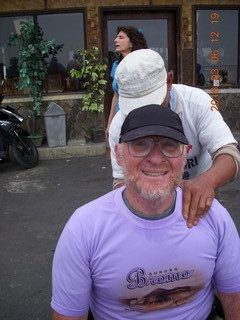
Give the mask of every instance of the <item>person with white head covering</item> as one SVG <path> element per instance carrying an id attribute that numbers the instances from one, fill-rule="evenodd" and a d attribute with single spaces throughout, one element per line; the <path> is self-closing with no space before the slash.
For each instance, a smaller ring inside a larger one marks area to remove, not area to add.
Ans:
<path id="1" fill-rule="evenodd" d="M 142 49 L 135 52 L 130 53 L 118 66 L 115 76 L 117 82 L 119 93 L 119 104 L 120 110 L 113 119 L 112 123 L 109 130 L 109 143 L 111 150 L 111 159 L 114 179 L 113 188 L 119 187 L 124 184 L 122 168 L 117 164 L 114 149 L 119 139 L 120 128 L 127 114 L 132 110 L 148 104 L 162 104 L 174 111 L 179 115 L 183 123 L 184 130 L 192 148 L 187 157 L 187 161 L 184 173 L 184 181 L 182 184 L 184 200 L 183 207 L 183 214 L 186 219 L 189 227 L 197 225 L 199 218 L 204 216 L 210 206 L 215 195 L 215 191 L 220 187 L 231 181 L 238 175 L 240 162 L 240 156 L 237 147 L 237 143 L 228 127 L 217 108 L 213 108 L 211 103 L 212 99 L 207 93 L 200 89 L 180 84 L 173 84 L 173 76 L 172 72 L 167 73 L 165 67 L 163 59 L 156 51 L 149 49 Z"/>

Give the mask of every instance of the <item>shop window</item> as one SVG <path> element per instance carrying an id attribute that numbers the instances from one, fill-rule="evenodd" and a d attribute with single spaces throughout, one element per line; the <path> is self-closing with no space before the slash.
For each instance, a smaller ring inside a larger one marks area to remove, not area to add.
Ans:
<path id="1" fill-rule="evenodd" d="M 79 84 L 80 84 L 79 80 L 70 78 L 69 70 L 76 66 L 77 61 L 75 53 L 78 49 L 85 49 L 85 41 L 84 18 L 82 12 L 68 13 L 64 13 L 53 13 L 40 15 L 36 15 L 4 17 L 0 17 L 0 85 L 3 91 L 6 89 L 5 95 L 10 93 L 15 94 L 23 94 L 24 91 L 18 91 L 14 86 L 18 83 L 17 79 L 18 75 L 18 47 L 7 47 L 7 41 L 10 34 L 19 30 L 19 22 L 25 19 L 33 19 L 38 22 L 42 29 L 46 40 L 55 39 L 57 44 L 64 44 L 63 48 L 53 60 L 49 59 L 48 74 L 45 85 L 44 83 L 45 92 L 64 91 L 78 91 L 82 89 Z M 56 77 L 55 83 L 60 83 L 59 80 L 61 78 L 61 85 L 58 89 L 55 85 L 54 88 L 48 88 L 49 85 L 54 79 Z M 59 79 L 59 73 L 61 73 L 61 77 Z M 11 90 L 9 91 L 10 86 Z"/>
<path id="2" fill-rule="evenodd" d="M 239 10 L 219 10 L 215 9 L 209 10 L 202 9 L 196 10 L 196 85 L 202 87 L 234 87 L 239 86 L 239 74 L 238 76 L 239 64 L 238 56 L 239 48 L 239 42 L 238 27 L 239 23 L 238 18 Z"/>
<path id="3" fill-rule="evenodd" d="M 76 79 L 72 79 L 69 72 L 72 68 L 77 67 L 77 57 L 74 52 L 79 49 L 81 50 L 85 49 L 85 35 L 84 28 L 83 13 L 59 13 L 55 14 L 38 15 L 37 19 L 44 33 L 44 37 L 46 40 L 55 39 L 57 44 L 64 44 L 62 51 L 58 53 L 57 57 L 57 61 L 49 61 L 49 65 L 48 70 L 49 74 L 59 73 L 63 74 L 66 73 L 66 83 L 65 90 L 70 91 L 77 91 L 81 90 L 80 81 Z"/>
<path id="4" fill-rule="evenodd" d="M 11 48 L 7 46 L 7 41 L 11 33 L 16 33 L 19 29 L 19 23 L 21 20 L 33 18 L 30 16 L 20 16 L 16 17 L 0 17 L 0 31 L 1 29 L 0 36 L 0 84 L 3 84 L 4 79 L 15 78 L 19 76 L 18 67 L 18 51 L 16 47 L 11 47 Z"/>

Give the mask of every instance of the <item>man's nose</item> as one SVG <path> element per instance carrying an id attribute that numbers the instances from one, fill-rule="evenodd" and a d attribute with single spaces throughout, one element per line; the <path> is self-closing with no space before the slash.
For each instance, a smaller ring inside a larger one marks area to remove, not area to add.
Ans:
<path id="1" fill-rule="evenodd" d="M 162 152 L 160 148 L 160 146 L 158 142 L 155 142 L 154 145 L 153 149 L 151 151 L 148 156 L 151 158 L 151 161 L 159 162 L 166 161 L 166 158 Z"/>

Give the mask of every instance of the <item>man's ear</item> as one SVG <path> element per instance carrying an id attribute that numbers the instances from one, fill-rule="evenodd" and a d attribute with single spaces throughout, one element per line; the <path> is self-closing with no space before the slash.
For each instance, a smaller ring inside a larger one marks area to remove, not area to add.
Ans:
<path id="1" fill-rule="evenodd" d="M 119 151 L 120 147 L 119 144 L 116 144 L 114 148 L 115 153 L 116 157 L 116 160 L 118 165 L 121 166 L 121 162 L 120 149 Z"/>

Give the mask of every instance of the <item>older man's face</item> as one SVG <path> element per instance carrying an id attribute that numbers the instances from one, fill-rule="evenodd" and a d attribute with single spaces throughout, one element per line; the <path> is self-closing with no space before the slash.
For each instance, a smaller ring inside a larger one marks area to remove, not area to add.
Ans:
<path id="1" fill-rule="evenodd" d="M 164 199 L 172 193 L 180 183 L 186 159 L 185 152 L 183 152 L 180 156 L 173 158 L 165 157 L 157 144 L 153 147 L 152 151 L 147 155 L 143 157 L 135 157 L 129 153 L 128 143 L 123 143 L 118 146 L 116 152 L 118 164 L 122 166 L 124 173 L 125 181 L 127 188 L 131 188 L 146 199 L 151 200 Z M 156 140 L 161 139 L 161 137 L 147 137 Z"/>

